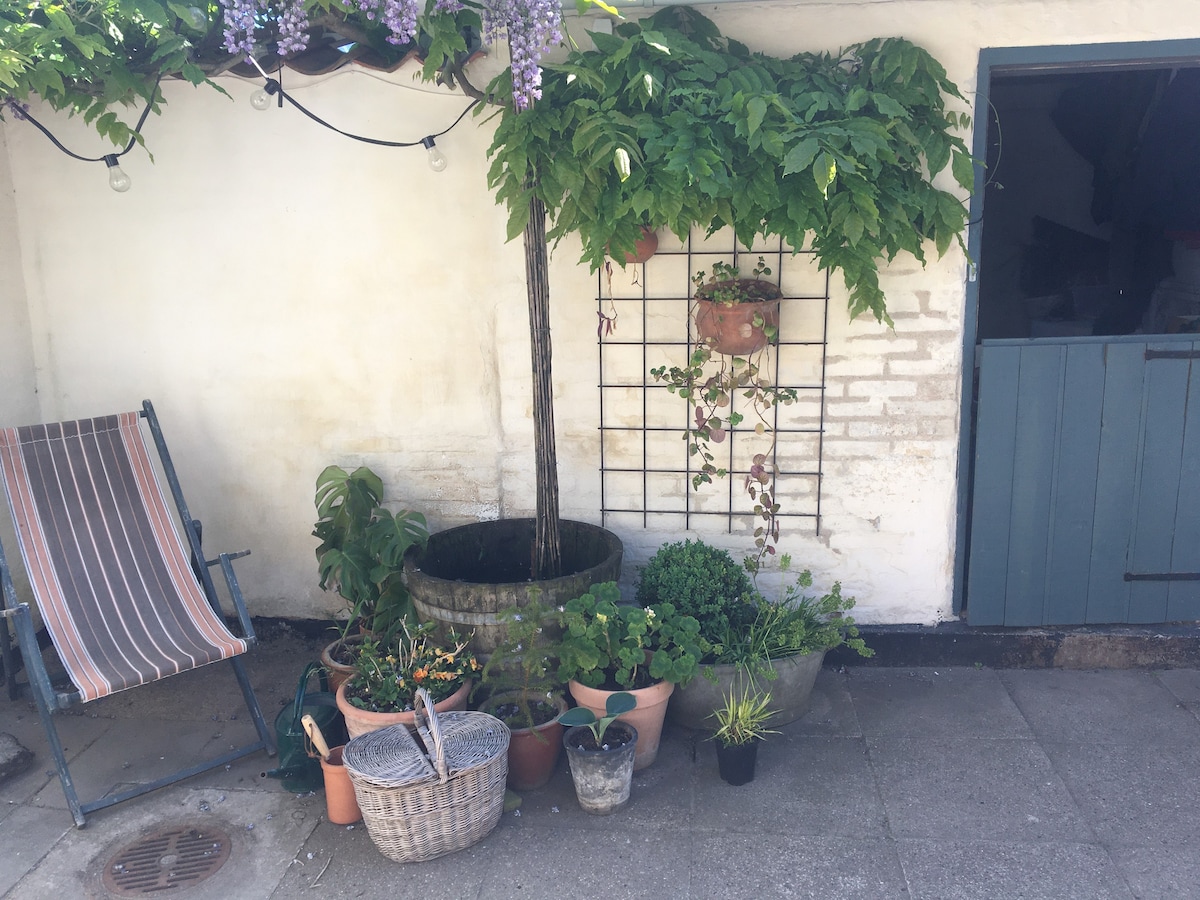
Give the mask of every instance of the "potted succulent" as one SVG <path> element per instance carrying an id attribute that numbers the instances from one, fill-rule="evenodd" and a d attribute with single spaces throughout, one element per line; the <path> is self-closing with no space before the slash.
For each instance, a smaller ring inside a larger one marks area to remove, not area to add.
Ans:
<path id="1" fill-rule="evenodd" d="M 354 627 L 387 643 L 411 608 L 409 592 L 402 578 L 403 560 L 409 549 L 424 547 L 429 537 L 425 519 L 420 513 L 404 510 L 394 513 L 382 506 L 383 486 L 381 479 L 365 465 L 350 473 L 334 464 L 325 468 L 316 480 L 315 504 L 318 515 L 312 534 L 321 541 L 316 550 L 321 588 L 336 590 L 346 603 L 337 639 L 322 651 L 322 662 L 329 671 L 334 691 L 351 674 L 362 637 L 351 634 Z"/>
<path id="2" fill-rule="evenodd" d="M 775 724 L 785 725 L 801 717 L 808 709 L 811 692 L 827 651 L 844 643 L 866 658 L 874 654 L 859 635 L 853 619 L 846 614 L 856 604 L 853 598 L 842 596 L 840 583 L 834 583 L 828 592 L 818 597 L 804 593 L 813 585 L 811 572 L 804 570 L 784 590 L 779 602 L 769 600 L 756 591 L 748 597 L 752 615 L 714 642 L 705 641 L 702 673 L 673 699 L 669 715 L 674 723 L 700 729 L 733 689 L 740 692 L 761 684 L 768 698 Z M 780 572 L 790 571 L 790 556 L 781 557 Z"/>
<path id="3" fill-rule="evenodd" d="M 578 800 L 585 811 L 597 815 L 609 814 L 623 807 L 629 798 L 639 735 L 635 727 L 617 718 L 636 707 L 636 699 L 629 692 L 614 692 L 607 696 L 605 706 L 600 715 L 584 707 L 576 707 L 559 716 L 559 724 L 568 727 L 563 739 Z"/>
<path id="4" fill-rule="evenodd" d="M 737 356 L 754 354 L 777 341 L 781 295 L 779 287 L 765 278 L 773 273 L 760 255 L 751 278 L 742 278 L 738 267 L 726 262 L 713 263 L 711 276 L 702 270 L 692 278 L 696 288 L 694 296 L 695 306 L 693 316 L 697 333 L 697 343 L 708 347 L 718 354 Z"/>
<path id="5" fill-rule="evenodd" d="M 412 628 L 403 620 L 394 637 L 388 642 L 373 638 L 365 639 L 356 658 L 352 677 L 340 686 L 335 696 L 338 709 L 343 713 L 350 739 L 393 724 L 415 725 L 414 701 L 417 688 L 426 688 L 437 712 L 466 709 L 473 681 L 481 666 L 468 648 L 468 638 L 455 635 L 446 644 L 434 641 L 435 625 L 424 623 Z"/>
<path id="6" fill-rule="evenodd" d="M 511 734 L 508 751 L 508 787 L 518 791 L 533 790 L 543 787 L 553 775 L 562 748 L 563 728 L 558 717 L 568 709 L 559 684 L 553 673 L 554 662 L 549 653 L 556 634 L 560 633 L 560 614 L 556 608 L 536 601 L 522 607 L 514 607 L 503 611 L 500 618 L 505 627 L 505 636 L 484 665 L 476 692 L 486 693 L 478 708 L 500 719 L 509 727 Z"/>
<path id="7" fill-rule="evenodd" d="M 635 767 L 642 770 L 656 759 L 668 700 L 677 685 L 689 682 L 697 673 L 701 654 L 698 622 L 691 615 L 679 615 L 670 602 L 647 608 L 619 604 L 620 593 L 615 581 L 593 585 L 589 592 L 566 603 L 563 610 L 563 635 L 553 651 L 559 662 L 557 674 L 578 704 L 601 716 L 607 707 L 607 696 L 614 692 L 631 692 L 637 705 L 621 719 L 637 728 L 639 736 Z"/>
<path id="8" fill-rule="evenodd" d="M 767 694 L 747 685 L 739 695 L 731 689 L 725 698 L 725 703 L 712 714 L 718 725 L 713 735 L 716 745 L 719 774 L 724 781 L 736 787 L 754 780 L 758 747 L 767 734 L 778 733 L 764 727 L 774 714 L 770 708 L 770 699 Z"/>

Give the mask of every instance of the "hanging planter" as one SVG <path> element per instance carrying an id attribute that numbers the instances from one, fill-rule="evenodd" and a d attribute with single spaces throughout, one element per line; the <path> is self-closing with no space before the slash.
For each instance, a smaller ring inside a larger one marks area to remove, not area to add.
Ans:
<path id="1" fill-rule="evenodd" d="M 711 277 L 702 270 L 692 278 L 696 285 L 694 317 L 698 343 L 722 355 L 743 356 L 754 354 L 777 340 L 781 294 L 778 286 L 759 277 L 771 274 L 771 269 L 765 266 L 764 259 L 760 256 L 752 278 L 740 278 L 738 267 L 718 262 L 713 265 Z"/>

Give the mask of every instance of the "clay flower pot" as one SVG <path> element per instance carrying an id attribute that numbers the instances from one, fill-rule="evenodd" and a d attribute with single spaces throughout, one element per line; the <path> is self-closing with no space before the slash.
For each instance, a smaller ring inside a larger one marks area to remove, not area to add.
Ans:
<path id="1" fill-rule="evenodd" d="M 625 264 L 637 264 L 644 263 L 656 253 L 659 241 L 656 232 L 644 225 L 641 230 L 642 236 L 635 244 L 635 253 L 625 255 Z"/>
<path id="2" fill-rule="evenodd" d="M 342 761 L 343 746 L 330 748 L 329 760 L 322 758 L 320 762 L 324 779 L 328 821 L 333 824 L 346 825 L 360 821 L 362 817 L 352 783 Z"/>
<path id="3" fill-rule="evenodd" d="M 708 345 L 717 353 L 734 356 L 747 356 L 762 349 L 770 342 L 766 328 L 778 329 L 780 308 L 777 288 L 776 297 L 756 302 L 743 302 L 732 305 L 721 304 L 696 296 L 694 317 L 698 343 Z"/>
<path id="4" fill-rule="evenodd" d="M 512 790 L 519 791 L 535 790 L 545 786 L 552 778 L 561 752 L 564 728 L 557 720 L 557 716 L 567 709 L 566 700 L 557 695 L 553 700 L 556 716 L 549 721 L 533 727 L 514 727 L 506 721 L 510 728 L 507 784 Z M 521 692 L 511 691 L 498 694 L 490 698 L 483 710 L 495 715 L 498 706 L 517 699 Z M 545 695 L 539 695 L 539 699 L 546 700 Z"/>
<path id="5" fill-rule="evenodd" d="M 617 720 L 633 726 L 637 731 L 637 747 L 634 765 L 634 770 L 640 770 L 652 764 L 656 760 L 668 702 L 675 688 L 675 684 L 663 681 L 645 688 L 629 691 L 637 701 L 637 706 L 632 710 L 619 716 Z M 576 681 L 570 681 L 567 688 L 578 704 L 592 711 L 598 718 L 605 714 L 608 695 L 615 692 L 588 687 Z"/>
<path id="6" fill-rule="evenodd" d="M 351 739 L 395 724 L 404 724 L 411 729 L 415 728 L 415 711 L 384 713 L 363 710 L 353 705 L 346 698 L 347 682 L 339 687 L 336 696 L 336 703 L 345 720 L 348 734 Z M 466 710 L 472 683 L 469 679 L 458 691 L 433 706 L 436 713 Z"/>

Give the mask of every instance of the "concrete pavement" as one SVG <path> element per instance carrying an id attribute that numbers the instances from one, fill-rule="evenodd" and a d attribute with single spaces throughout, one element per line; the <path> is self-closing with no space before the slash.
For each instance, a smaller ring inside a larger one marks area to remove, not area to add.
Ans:
<path id="1" fill-rule="evenodd" d="M 103 881 L 118 851 L 152 832 L 187 826 L 227 837 L 229 857 L 215 873 L 191 887 L 159 895 L 191 900 L 273 898 L 577 898 L 903 898 L 914 900 L 1200 898 L 1200 669 L 1091 670 L 881 667 L 822 670 L 809 714 L 762 745 L 756 781 L 735 789 L 719 780 L 712 746 L 700 735 L 668 726 L 657 763 L 635 775 L 631 805 L 611 818 L 588 817 L 577 806 L 564 759 L 548 788 L 525 795 L 519 812 L 505 814 L 494 832 L 472 848 L 423 864 L 396 864 L 378 853 L 363 826 L 334 826 L 325 821 L 323 795 L 296 795 L 260 775 L 272 762 L 258 756 L 90 816 L 86 829 L 73 827 L 32 704 L 0 699 L 0 728 L 37 754 L 33 767 L 0 785 L 0 895 L 18 900 L 118 897 Z M 248 736 L 251 729 L 228 666 L 216 666 L 90 704 L 59 721 L 76 780 L 85 795 L 160 774 L 176 757 Z M 280 627 L 245 659 L 269 721 L 292 697 L 299 672 L 323 642 Z"/>

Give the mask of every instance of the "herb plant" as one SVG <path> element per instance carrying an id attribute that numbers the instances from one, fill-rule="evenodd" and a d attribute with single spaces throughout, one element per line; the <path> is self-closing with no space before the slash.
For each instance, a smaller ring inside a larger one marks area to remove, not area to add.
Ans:
<path id="1" fill-rule="evenodd" d="M 732 629 L 740 629 L 748 622 L 754 611 L 747 601 L 753 589 L 744 569 L 736 563 L 727 551 L 713 547 L 701 541 L 689 540 L 664 544 L 655 552 L 641 572 L 636 597 L 637 605 L 658 608 L 660 604 L 669 603 L 681 614 L 694 617 L 698 621 L 700 638 L 710 642 L 721 640 Z"/>
<path id="2" fill-rule="evenodd" d="M 487 708 L 514 728 L 531 728 L 553 719 L 557 713 L 556 698 L 560 697 L 562 684 L 555 674 L 556 662 L 552 656 L 557 636 L 562 632 L 562 612 L 535 598 L 522 607 L 513 607 L 500 612 L 500 618 L 505 626 L 504 638 L 499 642 L 482 669 L 480 686 L 488 691 Z M 512 715 L 500 716 L 493 701 L 498 695 L 505 695 L 515 707 Z"/>
<path id="3" fill-rule="evenodd" d="M 844 643 L 865 658 L 875 653 L 865 645 L 852 618 L 845 614 L 855 606 L 855 599 L 842 596 L 840 583 L 835 582 L 827 593 L 818 597 L 802 593 L 813 585 L 812 573 L 806 569 L 798 575 L 794 583 L 787 586 L 781 599 L 774 603 L 756 592 L 752 598 L 753 617 L 743 628 L 729 629 L 721 640 L 709 648 L 712 663 L 737 665 L 754 677 L 760 676 L 772 679 L 777 675 L 769 661 L 788 656 L 832 649 Z M 786 554 L 781 557 L 780 571 L 789 571 L 791 560 Z"/>
<path id="4" fill-rule="evenodd" d="M 620 593 L 615 581 L 591 586 L 590 592 L 566 602 L 563 612 L 564 633 L 554 651 L 559 660 L 558 679 L 563 683 L 574 680 L 591 687 L 623 690 L 640 689 L 660 680 L 683 685 L 697 673 L 700 659 L 699 624 L 694 617 L 678 613 L 672 603 L 661 603 L 652 608 L 619 604 Z"/>

